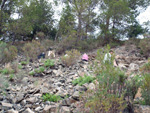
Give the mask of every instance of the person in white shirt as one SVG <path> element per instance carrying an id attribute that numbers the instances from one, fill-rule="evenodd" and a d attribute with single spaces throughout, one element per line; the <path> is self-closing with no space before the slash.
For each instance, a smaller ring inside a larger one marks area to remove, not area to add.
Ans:
<path id="1" fill-rule="evenodd" d="M 113 50 L 110 50 L 109 53 L 107 53 L 105 54 L 103 62 L 106 63 L 107 63 L 111 64 L 112 58 L 114 54 Z M 113 65 L 116 66 L 117 66 L 117 63 L 115 59 L 114 58 Z"/>

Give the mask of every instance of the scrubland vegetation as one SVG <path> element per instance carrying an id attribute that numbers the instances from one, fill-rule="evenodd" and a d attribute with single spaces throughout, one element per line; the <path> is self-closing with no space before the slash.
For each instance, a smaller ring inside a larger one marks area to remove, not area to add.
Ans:
<path id="1" fill-rule="evenodd" d="M 59 0 L 53 0 L 56 4 L 52 4 L 45 0 L 6 0 L 2 0 L 0 3 L 1 8 L 0 11 L 0 80 L 0 88 L 4 91 L 0 94 L 4 94 L 10 82 L 15 83 L 20 82 L 25 75 L 30 75 L 27 77 L 34 77 L 37 75 L 42 75 L 48 68 L 51 72 L 56 65 L 56 58 L 44 58 L 39 61 L 38 57 L 41 53 L 45 53 L 52 49 L 56 50 L 56 55 L 58 56 L 63 68 L 69 68 L 77 64 L 80 59 L 82 54 L 88 52 L 97 51 L 97 55 L 95 59 L 88 64 L 88 65 L 92 67 L 90 71 L 94 72 L 90 76 L 86 74 L 77 78 L 72 81 L 73 86 L 83 86 L 92 83 L 97 87 L 91 90 L 90 88 L 80 94 L 82 103 L 81 107 L 81 112 L 90 113 L 117 113 L 124 112 L 131 107 L 131 112 L 133 106 L 135 103 L 143 105 L 150 105 L 150 60 L 148 59 L 150 56 L 150 39 L 149 22 L 145 23 L 146 28 L 139 24 L 136 19 L 139 7 L 144 9 L 150 5 L 150 0 L 117 0 L 119 1 L 113 0 L 110 1 L 106 0 L 88 0 L 73 0 L 75 1 L 66 0 L 66 2 Z M 108 53 L 111 48 L 115 48 L 121 46 L 126 46 L 134 44 L 140 51 L 140 55 L 146 59 L 147 63 L 140 67 L 139 71 L 135 76 L 127 75 L 125 70 L 113 66 L 114 57 L 112 55 L 111 63 L 106 63 L 103 61 L 105 53 Z M 54 102 L 58 102 L 64 99 L 57 95 L 46 93 L 41 96 L 41 98 L 44 102 L 49 101 Z M 58 7 L 59 3 L 65 4 L 59 21 L 57 21 L 53 18 L 55 10 L 53 6 Z M 33 70 L 28 71 L 23 67 L 27 66 L 30 67 L 30 64 L 35 62 L 39 62 L 41 63 L 40 67 L 34 67 Z M 139 89 L 141 89 L 141 99 L 135 102 L 134 99 Z M 16 11 L 20 17 L 16 19 L 11 17 Z M 98 7 L 100 14 L 94 11 L 95 7 Z M 138 39 L 139 34 L 140 35 L 145 37 L 142 39 Z M 98 34 L 95 34 L 96 29 L 100 30 Z M 128 38 L 128 40 L 123 40 L 121 39 Z"/>

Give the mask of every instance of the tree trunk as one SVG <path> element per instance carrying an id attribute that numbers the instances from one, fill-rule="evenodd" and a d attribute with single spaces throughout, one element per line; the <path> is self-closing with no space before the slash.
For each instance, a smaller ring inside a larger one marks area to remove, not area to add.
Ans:
<path id="1" fill-rule="evenodd" d="M 109 43 L 110 39 L 109 34 L 109 30 L 110 18 L 108 16 L 106 20 L 106 25 L 105 29 L 104 33 L 105 31 L 105 37 L 106 43 Z"/>
<path id="2" fill-rule="evenodd" d="M 78 42 L 81 38 L 81 13 L 79 11 L 78 16 Z"/>

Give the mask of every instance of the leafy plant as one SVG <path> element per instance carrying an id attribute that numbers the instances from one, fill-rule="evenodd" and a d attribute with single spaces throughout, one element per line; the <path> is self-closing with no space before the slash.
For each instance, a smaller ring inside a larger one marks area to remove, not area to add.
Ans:
<path id="1" fill-rule="evenodd" d="M 60 96 L 47 93 L 42 96 L 42 100 L 45 101 L 57 102 L 62 99 L 61 98 Z"/>
<path id="2" fill-rule="evenodd" d="M 73 85 L 75 85 L 79 84 L 81 86 L 86 83 L 90 83 L 94 81 L 96 79 L 94 77 L 85 75 L 83 77 L 81 76 L 78 78 L 72 81 Z"/>
<path id="3" fill-rule="evenodd" d="M 29 63 L 26 61 L 21 61 L 21 65 L 27 65 Z"/>
<path id="4" fill-rule="evenodd" d="M 43 67 L 39 67 L 39 73 L 40 73 L 44 72 L 45 68 Z"/>
<path id="5" fill-rule="evenodd" d="M 54 65 L 54 60 L 48 59 L 44 61 L 44 66 L 47 67 L 53 67 Z"/>
<path id="6" fill-rule="evenodd" d="M 12 75 L 9 75 L 9 80 L 12 81 L 13 80 L 15 75 L 14 74 L 10 74 Z"/>
<path id="7" fill-rule="evenodd" d="M 30 74 L 28 75 L 32 75 L 32 77 L 35 73 L 36 72 L 32 71 L 28 73 Z"/>
<path id="8" fill-rule="evenodd" d="M 131 78 L 129 79 L 131 80 L 126 81 L 126 86 L 127 88 L 126 95 L 132 97 L 131 99 L 133 100 L 135 98 L 135 94 L 136 95 L 139 88 L 140 87 L 141 87 L 143 80 L 144 79 L 143 76 L 137 75 Z"/>
<path id="9" fill-rule="evenodd" d="M 23 68 L 21 64 L 19 64 L 18 67 L 20 69 L 22 69 Z"/>

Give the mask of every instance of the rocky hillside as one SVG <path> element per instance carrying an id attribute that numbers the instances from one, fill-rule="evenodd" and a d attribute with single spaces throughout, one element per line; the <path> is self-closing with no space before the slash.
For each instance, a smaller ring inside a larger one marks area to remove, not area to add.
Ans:
<path id="1" fill-rule="evenodd" d="M 79 60 L 77 64 L 74 65 L 69 67 L 65 67 L 60 61 L 59 58 L 55 58 L 55 64 L 52 68 L 48 68 L 43 72 L 39 74 L 35 74 L 34 76 L 30 76 L 27 74 L 23 78 L 23 79 L 18 82 L 11 82 L 4 95 L 0 95 L 0 112 L 3 113 L 54 113 L 58 112 L 59 113 L 72 113 L 70 112 L 77 113 L 81 111 L 77 108 L 79 100 L 80 92 L 86 91 L 88 89 L 94 89 L 95 85 L 92 83 L 87 84 L 87 83 L 81 86 L 77 85 L 73 85 L 72 81 L 76 79 L 81 76 L 88 75 L 93 75 L 93 73 L 91 69 L 90 70 L 90 66 L 92 66 L 92 61 L 87 62 Z M 138 73 L 139 69 L 139 67 L 145 63 L 146 59 L 140 55 L 140 50 L 138 50 L 135 46 L 131 45 L 130 47 L 124 46 L 119 47 L 115 48 L 114 49 L 119 67 L 127 72 L 125 74 Z M 59 95 L 62 99 L 58 102 L 43 101 L 41 98 L 43 94 L 47 94 L 45 93 L 50 93 L 52 94 Z M 27 65 L 23 66 L 23 70 L 24 70 L 29 73 L 31 71 L 35 68 L 37 68 L 43 65 L 43 63 L 41 62 L 35 62 Z M 96 52 L 93 53 L 96 54 Z M 144 112 L 147 113 L 149 112 Z"/>

